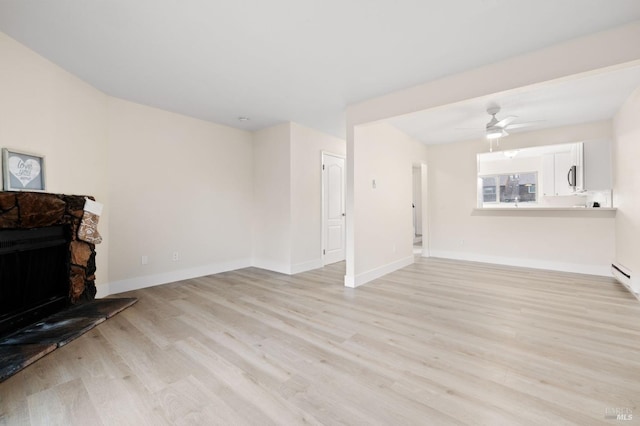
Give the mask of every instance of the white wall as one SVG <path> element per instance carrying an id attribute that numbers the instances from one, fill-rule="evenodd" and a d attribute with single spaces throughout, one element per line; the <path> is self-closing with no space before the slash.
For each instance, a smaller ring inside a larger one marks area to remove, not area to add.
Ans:
<path id="1" fill-rule="evenodd" d="M 284 273 L 290 273 L 291 257 L 291 177 L 290 162 L 291 156 L 290 147 L 291 123 L 286 123 L 253 133 L 253 142 L 254 206 L 253 231 L 253 265 L 262 268 Z"/>
<path id="2" fill-rule="evenodd" d="M 255 200 L 254 235 L 254 266 L 289 274 L 322 267 L 321 248 L 321 151 L 328 151 L 340 154 L 345 154 L 345 141 L 294 123 L 286 123 L 259 131 L 254 133 L 254 196 Z"/>
<path id="3" fill-rule="evenodd" d="M 353 221 L 354 227 L 354 249 L 353 269 L 347 269 L 345 285 L 355 287 L 413 262 L 413 225 L 412 198 L 413 166 L 426 161 L 426 146 L 386 123 L 375 123 L 357 127 L 353 154 L 356 162 L 353 172 L 354 199 Z"/>
<path id="4" fill-rule="evenodd" d="M 36 153 L 46 157 L 46 192 L 95 196 L 97 200 L 106 205 L 99 223 L 99 231 L 104 238 L 102 243 L 96 247 L 97 274 L 96 279 L 98 295 L 106 294 L 109 275 L 108 251 L 111 242 L 109 220 L 111 209 L 108 197 L 107 162 L 107 121 L 106 116 L 107 96 L 0 32 L 0 137 L 0 146 Z"/>
<path id="5" fill-rule="evenodd" d="M 114 98 L 109 98 L 109 196 L 111 215 L 110 275 L 112 292 L 116 292 L 229 270 L 250 265 L 251 257 L 253 182 L 251 133 L 199 120 Z M 173 251 L 179 252 L 179 261 L 172 261 Z M 141 265 L 142 255 L 148 256 L 148 264 Z"/>
<path id="6" fill-rule="evenodd" d="M 432 256 L 459 259 L 604 275 L 609 275 L 609 266 L 614 256 L 615 244 L 614 238 L 615 214 L 611 212 L 597 211 L 557 212 L 544 211 L 538 212 L 511 211 L 499 212 L 473 212 L 476 205 L 476 158 L 478 153 L 489 151 L 486 139 L 458 143 L 429 146 L 429 211 L 430 247 Z M 501 141 L 501 148 L 508 149 L 573 142 L 592 138 L 605 139 L 612 137 L 611 121 L 607 121 L 520 134 L 513 134 Z"/>
<path id="7" fill-rule="evenodd" d="M 640 87 L 629 98 L 614 118 L 613 168 L 614 172 L 614 206 L 618 208 L 615 230 L 616 242 L 616 261 L 632 271 L 632 279 L 636 286 L 636 290 L 640 290 L 640 226 L 640 168 L 639 164 L 640 156 Z"/>
<path id="8" fill-rule="evenodd" d="M 291 272 L 295 273 L 323 266 L 321 253 L 322 249 L 322 184 L 321 155 L 323 151 L 346 156 L 346 141 L 291 122 L 291 235 L 292 239 Z"/>

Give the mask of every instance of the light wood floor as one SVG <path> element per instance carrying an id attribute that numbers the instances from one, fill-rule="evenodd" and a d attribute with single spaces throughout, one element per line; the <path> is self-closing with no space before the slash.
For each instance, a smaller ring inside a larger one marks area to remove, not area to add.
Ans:
<path id="1" fill-rule="evenodd" d="M 553 425 L 640 424 L 640 303 L 611 279 L 434 259 L 420 259 L 413 265 L 354 290 L 343 287 L 344 263 L 291 277 L 252 268 L 126 293 L 140 298 L 139 303 L 0 384 L 0 424 L 154 425 L 171 424 L 270 425 L 326 424 L 369 425 Z M 606 412 L 615 408 L 632 409 L 633 421 L 605 420 Z"/>

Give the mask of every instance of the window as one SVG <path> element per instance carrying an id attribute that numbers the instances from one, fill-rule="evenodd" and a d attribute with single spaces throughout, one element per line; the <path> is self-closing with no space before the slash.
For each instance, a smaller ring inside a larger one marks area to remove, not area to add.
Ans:
<path id="1" fill-rule="evenodd" d="M 501 204 L 502 203 L 525 203 L 529 202 L 533 203 L 537 202 L 537 172 L 532 172 L 528 173 L 524 173 L 504 174 L 481 177 L 482 181 L 482 197 L 483 203 Z"/>

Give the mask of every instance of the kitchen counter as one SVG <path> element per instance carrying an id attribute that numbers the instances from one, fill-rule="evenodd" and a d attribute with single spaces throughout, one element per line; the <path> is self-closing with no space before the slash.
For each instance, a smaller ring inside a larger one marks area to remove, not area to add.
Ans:
<path id="1" fill-rule="evenodd" d="M 590 207 L 574 206 L 576 207 L 492 207 L 474 208 L 473 211 L 586 211 L 590 212 L 601 211 L 606 211 L 613 212 L 617 211 L 617 208 L 613 208 L 597 207 L 596 208 Z"/>

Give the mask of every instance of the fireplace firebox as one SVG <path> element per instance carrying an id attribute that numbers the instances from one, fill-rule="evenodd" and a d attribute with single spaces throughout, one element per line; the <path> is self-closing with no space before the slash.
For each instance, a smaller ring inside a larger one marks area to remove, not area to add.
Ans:
<path id="1" fill-rule="evenodd" d="M 66 307 L 69 302 L 69 244 L 71 240 L 69 226 L 57 225 L 41 228 L 6 230 L 0 233 L 0 336 L 8 334 L 20 328 L 38 321 Z"/>

